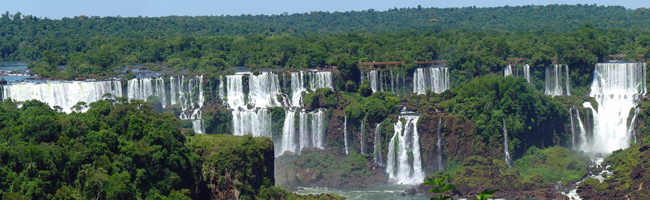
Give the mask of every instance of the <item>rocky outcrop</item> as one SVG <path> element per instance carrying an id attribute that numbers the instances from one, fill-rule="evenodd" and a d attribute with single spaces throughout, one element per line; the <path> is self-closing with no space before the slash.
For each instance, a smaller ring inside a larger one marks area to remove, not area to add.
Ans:
<path id="1" fill-rule="evenodd" d="M 202 159 L 195 163 L 199 169 L 200 175 L 196 179 L 200 181 L 199 185 L 200 199 L 239 199 L 243 196 L 247 196 L 251 197 L 256 195 L 262 187 L 267 187 L 274 186 L 275 181 L 274 176 L 274 159 L 273 142 L 269 139 L 264 137 L 254 138 L 250 136 L 214 135 L 195 135 L 189 144 Z M 207 186 L 208 191 L 202 191 L 202 185 Z"/>
<path id="2" fill-rule="evenodd" d="M 605 160 L 604 166 L 611 165 L 609 169 L 613 171 L 614 175 L 605 179 L 602 183 L 595 179 L 589 178 L 582 182 L 576 192 L 584 199 L 648 199 L 650 188 L 650 180 L 646 177 L 650 177 L 650 144 L 637 144 L 625 150 L 616 151 Z"/>
<path id="3" fill-rule="evenodd" d="M 389 180 L 384 168 L 372 162 L 372 156 L 364 155 L 353 153 L 347 156 L 341 155 L 330 150 L 315 149 L 303 149 L 299 155 L 291 154 L 286 154 L 276 159 L 276 168 L 275 179 L 277 184 L 289 189 L 294 190 L 300 187 L 323 187 L 349 189 L 350 188 L 362 188 L 379 185 L 383 185 Z"/>

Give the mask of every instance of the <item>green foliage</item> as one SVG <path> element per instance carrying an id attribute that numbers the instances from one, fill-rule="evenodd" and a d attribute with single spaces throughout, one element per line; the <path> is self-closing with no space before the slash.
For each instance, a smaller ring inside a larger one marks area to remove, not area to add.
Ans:
<path id="1" fill-rule="evenodd" d="M 500 190 L 496 189 L 494 190 L 490 190 L 486 189 L 479 194 L 475 200 L 482 200 L 493 199 L 495 198 L 491 195 L 494 193 Z"/>
<path id="2" fill-rule="evenodd" d="M 444 196 L 444 193 L 448 191 L 456 189 L 456 186 L 455 186 L 451 184 L 444 183 L 445 180 L 449 179 L 449 177 L 442 177 L 440 178 L 435 179 L 431 180 L 428 180 L 423 183 L 426 185 L 431 185 L 435 187 L 428 192 L 433 193 L 440 193 L 439 197 L 432 197 L 431 200 L 440 200 L 451 199 L 451 197 L 449 196 Z"/>
<path id="3" fill-rule="evenodd" d="M 205 125 L 205 130 L 207 134 L 227 134 L 231 133 L 232 127 L 232 115 L 230 110 L 225 107 L 221 105 L 217 104 L 218 105 L 207 106 L 204 112 L 203 116 L 205 117 L 204 121 Z"/>
<path id="4" fill-rule="evenodd" d="M 519 171 L 522 178 L 529 178 L 532 183 L 541 184 L 552 184 L 561 181 L 565 184 L 577 181 L 586 175 L 587 168 L 591 162 L 589 158 L 579 153 L 559 146 L 556 146 L 541 150 L 535 147 L 531 147 L 527 152 L 525 156 L 515 161 L 515 170 Z"/>

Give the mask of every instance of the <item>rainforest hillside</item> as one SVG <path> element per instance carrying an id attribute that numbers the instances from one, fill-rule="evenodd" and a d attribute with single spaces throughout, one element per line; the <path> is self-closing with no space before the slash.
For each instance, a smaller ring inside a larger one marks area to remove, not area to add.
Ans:
<path id="1" fill-rule="evenodd" d="M 171 114 L 154 112 L 150 103 L 134 100 L 128 101 L 124 98 L 108 98 L 88 105 L 82 103 L 77 106 L 88 110 L 83 113 L 74 112 L 67 115 L 36 100 L 23 102 L 19 109 L 16 102 L 9 100 L 0 103 L 0 178 L 0 198 L 5 199 L 189 199 L 223 199 L 236 197 L 265 199 L 274 198 L 293 199 L 295 195 L 276 187 L 273 175 L 274 169 L 273 143 L 267 138 L 242 137 L 226 135 L 194 135 L 193 131 L 181 130 L 181 122 Z M 312 195 L 300 198 L 317 198 Z M 329 199 L 337 196 L 325 196 Z"/>
<path id="2" fill-rule="evenodd" d="M 395 8 L 382 11 L 371 9 L 360 11 L 334 12 L 317 12 L 271 15 L 207 16 L 129 17 L 70 16 L 60 19 L 39 18 L 37 13 L 13 13 L 5 12 L 1 17 L 0 36 L 12 35 L 23 37 L 28 40 L 36 40 L 43 37 L 59 37 L 90 38 L 98 36 L 117 37 L 129 37 L 133 34 L 153 37 L 186 36 L 212 36 L 260 34 L 270 35 L 287 34 L 303 37 L 318 34 L 338 34 L 352 32 L 366 32 L 370 33 L 391 32 L 410 30 L 454 30 L 461 29 L 474 30 L 523 31 L 546 30 L 564 32 L 574 30 L 586 23 L 592 23 L 598 28 L 645 29 L 650 25 L 650 16 L 646 8 L 631 9 L 620 6 L 576 5 L 563 5 L 552 4 L 544 5 L 509 6 L 481 8 L 472 7 L 454 8 Z"/>

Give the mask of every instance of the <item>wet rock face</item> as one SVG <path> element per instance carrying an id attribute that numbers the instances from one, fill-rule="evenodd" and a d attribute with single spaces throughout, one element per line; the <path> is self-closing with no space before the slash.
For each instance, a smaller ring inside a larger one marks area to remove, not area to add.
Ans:
<path id="1" fill-rule="evenodd" d="M 650 182 L 647 178 L 650 174 L 650 148 L 650 144 L 642 145 L 638 144 L 621 151 L 616 151 L 605 160 L 602 166 L 610 166 L 609 170 L 615 171 L 612 177 L 607 177 L 602 183 L 594 179 L 587 179 L 581 183 L 576 192 L 584 199 L 648 199 Z M 595 174 L 600 170 L 593 170 Z"/>
<path id="2" fill-rule="evenodd" d="M 301 153 L 302 158 L 298 155 L 284 155 L 276 158 L 275 170 L 276 185 L 281 185 L 291 190 L 295 190 L 299 187 L 325 187 L 347 189 L 362 188 L 379 185 L 383 185 L 389 180 L 384 168 L 372 162 L 372 156 L 363 162 L 354 162 L 355 168 L 350 171 L 345 171 L 343 174 L 333 173 L 324 170 L 324 168 L 344 168 L 337 165 L 345 165 L 343 160 L 344 156 L 336 153 L 331 150 L 314 149 L 304 149 Z M 303 158 L 312 156 L 316 154 L 324 155 L 318 157 L 324 160 L 333 160 L 342 162 L 320 163 L 319 161 Z M 312 154 L 307 156 L 304 154 Z"/>

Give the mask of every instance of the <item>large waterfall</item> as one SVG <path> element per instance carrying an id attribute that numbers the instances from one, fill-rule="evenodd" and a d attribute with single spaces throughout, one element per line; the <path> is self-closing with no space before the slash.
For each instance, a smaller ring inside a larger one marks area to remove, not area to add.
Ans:
<path id="1" fill-rule="evenodd" d="M 233 119 L 233 135 L 241 136 L 244 135 L 251 135 L 257 137 L 268 137 L 273 139 L 271 134 L 272 126 L 272 120 L 270 112 L 266 109 L 260 109 L 256 110 L 246 110 L 240 111 L 236 110 L 232 111 Z"/>
<path id="2" fill-rule="evenodd" d="M 170 105 L 179 105 L 182 111 L 179 118 L 183 120 L 192 120 L 193 130 L 198 133 L 203 133 L 204 131 L 201 108 L 203 107 L 205 99 L 203 93 L 203 75 L 193 77 L 188 77 L 182 76 L 177 78 L 173 77 L 169 77 L 169 83 L 167 83 L 163 77 L 155 78 L 139 78 L 128 80 L 127 98 L 145 100 L 150 96 L 157 96 L 160 100 L 163 107 Z"/>
<path id="3" fill-rule="evenodd" d="M 590 106 L 593 112 L 593 121 L 594 129 L 592 138 L 590 138 L 588 144 L 580 148 L 587 152 L 604 153 L 606 154 L 618 149 L 623 149 L 629 147 L 634 138 L 628 129 L 628 120 L 631 110 L 638 104 L 639 98 L 647 93 L 646 76 L 646 63 L 600 63 L 595 66 L 594 77 L 592 84 L 590 96 L 595 98 L 598 103 L 598 112 Z"/>
<path id="4" fill-rule="evenodd" d="M 416 69 L 413 79 L 413 93 L 420 94 L 426 94 L 426 90 L 430 90 L 435 93 L 441 93 L 446 90 L 450 87 L 449 73 L 448 68 L 444 67 L 431 67 L 427 68 L 420 68 Z"/>
<path id="5" fill-rule="evenodd" d="M 279 76 L 272 72 L 263 72 L 257 75 L 247 72 L 240 72 L 234 75 L 227 75 L 220 86 L 225 91 L 220 91 L 220 96 L 227 98 L 226 103 L 232 111 L 233 119 L 233 135 L 250 135 L 258 137 L 268 137 L 274 140 L 278 149 L 276 156 L 282 155 L 286 151 L 297 153 L 303 148 L 325 148 L 325 113 L 322 109 L 311 112 L 301 111 L 303 94 L 313 91 L 317 88 L 333 88 L 332 81 L 332 72 L 326 71 L 317 71 L 305 72 L 290 72 L 290 95 L 282 93 Z M 274 107 L 285 107 L 285 117 L 284 122 L 273 122 L 269 108 Z M 282 137 L 274 138 L 272 130 L 273 123 L 283 123 Z M 248 77 L 248 90 L 245 86 L 244 79 Z M 287 79 L 283 79 L 283 85 L 287 86 Z"/>
<path id="6" fill-rule="evenodd" d="M 271 107 L 281 106 L 281 101 L 277 101 L 277 95 L 280 94 L 280 88 L 278 76 L 277 74 L 267 72 L 263 72 L 256 76 L 252 74 L 249 78 L 249 89 L 250 87 L 249 96 L 249 100 L 254 107 L 264 108 Z"/>
<path id="7" fill-rule="evenodd" d="M 417 123 L 419 116 L 411 115 L 400 115 L 398 122 L 394 126 L 395 133 L 391 138 L 389 145 L 387 165 L 386 172 L 388 173 L 391 180 L 401 184 L 414 184 L 421 183 L 424 178 L 424 173 L 422 169 L 422 165 L 418 131 L 417 128 Z M 401 123 L 403 119 L 406 123 Z M 413 156 L 411 160 L 409 154 Z"/>
<path id="8" fill-rule="evenodd" d="M 109 93 L 116 97 L 122 97 L 126 93 L 126 97 L 130 99 L 147 100 L 149 96 L 154 96 L 158 97 L 163 107 L 170 105 L 179 105 L 182 111 L 179 118 L 185 120 L 192 120 L 193 128 L 196 133 L 203 133 L 203 121 L 201 115 L 201 109 L 204 104 L 203 87 L 203 76 L 189 77 L 182 76 L 178 78 L 170 77 L 168 83 L 164 77 L 152 78 L 138 78 L 127 81 L 126 92 L 123 93 L 123 88 L 120 81 L 54 81 L 43 83 L 35 83 L 31 82 L 7 85 L 3 86 L 3 99 L 10 98 L 19 101 L 23 101 L 35 99 L 48 103 L 51 107 L 60 106 L 64 112 L 70 112 L 72 106 L 82 101 L 87 103 L 91 103 L 103 99 L 104 94 Z"/>
<path id="9" fill-rule="evenodd" d="M 70 113 L 73 106 L 79 102 L 91 103 L 103 99 L 103 94 L 110 93 L 117 97 L 122 96 L 122 89 L 121 82 L 117 81 L 99 81 L 95 82 L 77 81 L 57 81 L 55 82 L 37 83 L 31 82 L 27 82 L 16 84 L 2 85 L 3 94 L 2 98 L 6 99 L 10 98 L 16 101 L 26 101 L 35 99 L 44 102 L 53 107 L 56 106 L 60 106 L 64 112 Z"/>
<path id="10" fill-rule="evenodd" d="M 244 107 L 245 104 L 243 86 L 243 75 L 241 74 L 237 74 L 235 75 L 230 75 L 226 76 L 226 83 L 227 87 L 226 89 L 227 105 L 232 109 L 241 108 L 239 107 Z"/>
<path id="11" fill-rule="evenodd" d="M 545 71 L 545 94 L 555 96 L 570 95 L 570 80 L 568 68 L 568 65 L 563 65 L 555 64 L 555 65 L 547 67 Z M 564 67 L 564 72 L 562 71 Z"/>

